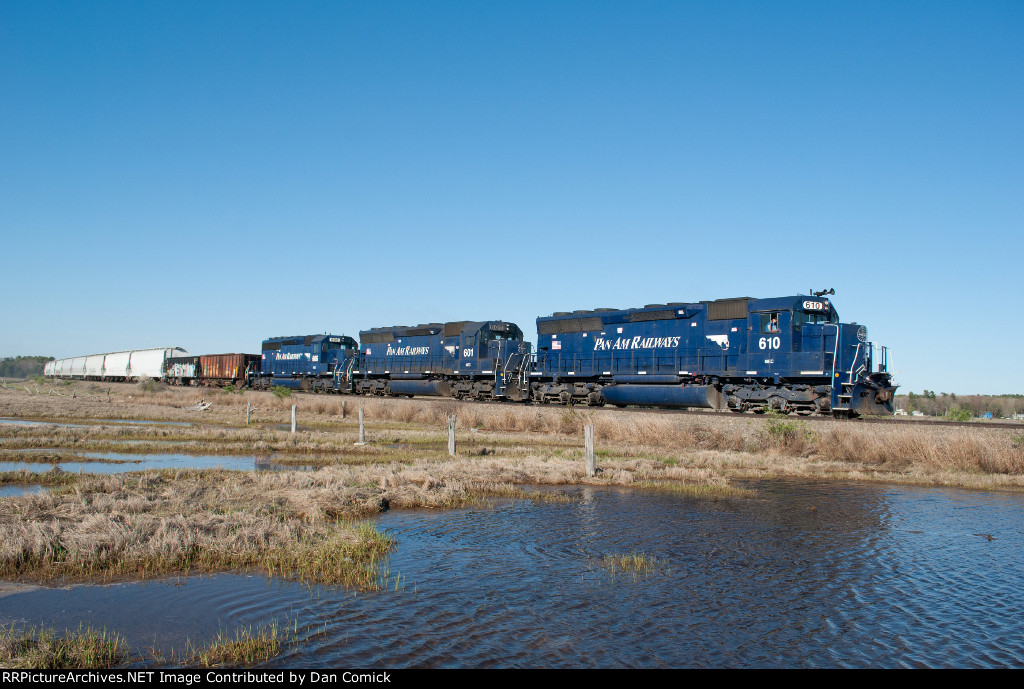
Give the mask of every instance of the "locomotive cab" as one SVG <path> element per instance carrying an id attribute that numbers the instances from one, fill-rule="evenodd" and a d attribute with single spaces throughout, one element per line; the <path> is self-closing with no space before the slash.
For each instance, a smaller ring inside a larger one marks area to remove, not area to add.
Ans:
<path id="1" fill-rule="evenodd" d="M 841 323 L 837 311 L 827 298 L 799 296 L 751 301 L 748 321 L 747 370 L 742 372 L 747 378 L 743 384 L 733 386 L 732 409 L 778 409 L 784 411 L 831 413 L 837 416 L 851 416 L 892 413 L 892 400 L 895 389 L 883 362 L 874 372 L 872 357 L 873 344 L 868 341 L 866 327 L 853 323 Z"/>
<path id="2" fill-rule="evenodd" d="M 459 373 L 468 379 L 456 384 L 454 388 L 456 395 L 480 397 L 480 390 L 483 386 L 490 397 L 506 397 L 506 386 L 515 380 L 526 361 L 530 345 L 525 342 L 522 331 L 516 324 L 502 321 L 466 322 L 462 332 L 462 346 L 459 352 Z M 518 399 L 518 388 L 509 391 L 514 399 Z"/>

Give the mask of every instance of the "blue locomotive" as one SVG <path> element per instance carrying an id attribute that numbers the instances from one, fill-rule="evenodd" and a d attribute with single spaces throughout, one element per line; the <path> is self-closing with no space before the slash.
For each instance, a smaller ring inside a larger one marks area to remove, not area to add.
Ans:
<path id="1" fill-rule="evenodd" d="M 692 303 L 656 304 L 634 309 L 601 309 L 560 313 L 537 319 L 538 340 L 536 358 L 513 385 L 518 389 L 513 397 L 545 402 L 711 408 L 761 412 L 772 409 L 784 413 L 849 415 L 892 414 L 895 387 L 888 372 L 884 347 L 876 371 L 865 326 L 840 322 L 835 307 L 822 293 L 766 299 L 740 298 Z"/>
<path id="2" fill-rule="evenodd" d="M 375 328 L 360 332 L 360 350 L 335 370 L 333 387 L 336 392 L 399 396 L 432 395 L 458 398 L 493 399 L 505 397 L 506 381 L 517 381 L 529 354 L 529 346 L 517 325 L 503 321 L 459 321 L 453 322 Z"/>
<path id="3" fill-rule="evenodd" d="M 251 377 L 251 386 L 260 389 L 267 389 L 274 386 L 279 386 L 315 392 L 324 392 L 332 389 L 334 373 L 339 364 L 353 357 L 357 350 L 358 345 L 352 337 L 326 334 L 301 336 L 274 337 L 263 341 L 259 371 Z"/>

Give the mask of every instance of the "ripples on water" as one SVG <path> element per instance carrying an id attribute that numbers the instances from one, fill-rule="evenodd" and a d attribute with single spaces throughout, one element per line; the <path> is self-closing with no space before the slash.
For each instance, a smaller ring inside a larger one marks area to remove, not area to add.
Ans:
<path id="1" fill-rule="evenodd" d="M 0 623 L 24 620 L 76 628 L 80 620 L 125 633 L 135 648 L 182 646 L 186 635 L 194 641 L 274 619 L 297 625 L 300 640 L 271 664 L 292 666 L 461 667 L 937 667 L 1018 666 L 1024 661 L 1021 535 L 1024 501 L 1019 495 L 877 486 L 785 482 L 759 484 L 757 498 L 712 501 L 618 489 L 569 488 L 575 502 L 503 502 L 493 508 L 442 512 L 389 512 L 377 521 L 400 542 L 389 571 L 402 574 L 398 590 L 361 594 L 237 575 L 190 579 L 180 585 L 164 582 L 24 593 L 0 599 Z M 658 558 L 654 573 L 637 577 L 602 568 L 604 555 L 639 552 Z"/>

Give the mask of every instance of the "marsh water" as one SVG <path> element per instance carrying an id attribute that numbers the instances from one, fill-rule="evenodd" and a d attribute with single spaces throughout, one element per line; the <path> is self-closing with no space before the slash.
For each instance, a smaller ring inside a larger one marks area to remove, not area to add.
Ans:
<path id="1" fill-rule="evenodd" d="M 149 453 L 81 452 L 74 455 L 78 460 L 63 458 L 53 462 L 25 461 L 0 461 L 0 471 L 15 471 L 26 470 L 33 473 L 42 473 L 57 467 L 66 472 L 108 474 L 164 469 L 215 469 L 268 471 L 291 470 L 314 470 L 316 465 L 305 465 L 288 462 L 284 463 L 279 462 L 272 456 L 204 455 L 172 453 Z M 24 450 L 23 452 L 52 452 L 52 450 Z"/>
<path id="2" fill-rule="evenodd" d="M 225 575 L 143 583 L 36 590 L 0 597 L 0 624 L 40 623 L 74 629 L 80 622 L 121 632 L 134 649 L 169 649 L 276 620 L 288 631 L 288 648 L 269 665 L 356 667 L 999 667 L 1024 665 L 1024 498 L 1018 494 L 799 481 L 753 483 L 754 497 L 713 500 L 627 489 L 579 487 L 557 489 L 563 499 L 502 501 L 484 508 L 449 511 L 391 511 L 375 521 L 399 542 L 388 566 L 388 589 L 370 594 L 308 586 L 255 575 Z M 639 552 L 653 559 L 652 571 L 636 575 L 605 567 L 605 556 Z"/>

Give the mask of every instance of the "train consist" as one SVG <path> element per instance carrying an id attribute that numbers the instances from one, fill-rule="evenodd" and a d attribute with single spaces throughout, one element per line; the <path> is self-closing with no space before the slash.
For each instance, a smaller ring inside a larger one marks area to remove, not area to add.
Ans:
<path id="1" fill-rule="evenodd" d="M 186 384 L 245 384 L 261 389 L 280 386 L 318 392 L 388 396 L 430 396 L 569 404 L 706 408 L 720 410 L 852 416 L 892 413 L 895 388 L 889 375 L 884 346 L 877 362 L 864 325 L 841 323 L 833 305 L 823 293 L 763 299 L 742 298 L 686 303 L 652 304 L 641 308 L 562 312 L 537 319 L 537 348 L 535 353 L 516 324 L 503 321 L 463 321 L 377 328 L 361 331 L 358 344 L 353 338 L 328 334 L 271 338 L 263 342 L 261 355 L 214 355 L 210 358 L 234 356 L 233 367 L 203 369 L 203 357 L 169 357 L 159 377 Z M 198 358 L 197 376 L 182 375 L 178 366 Z M 46 374 L 60 376 L 65 369 L 58 368 Z"/>

